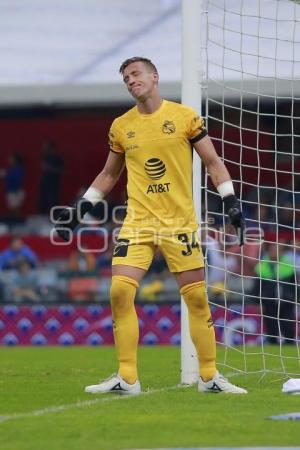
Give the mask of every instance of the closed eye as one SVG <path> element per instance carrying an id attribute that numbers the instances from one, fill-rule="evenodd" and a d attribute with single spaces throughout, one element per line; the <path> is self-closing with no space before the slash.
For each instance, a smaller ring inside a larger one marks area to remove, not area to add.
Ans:
<path id="1" fill-rule="evenodd" d="M 130 73 L 130 75 L 134 76 L 132 77 L 137 77 L 141 72 L 141 71 L 136 70 Z M 129 75 L 126 75 L 123 80 L 126 84 L 129 80 Z"/>

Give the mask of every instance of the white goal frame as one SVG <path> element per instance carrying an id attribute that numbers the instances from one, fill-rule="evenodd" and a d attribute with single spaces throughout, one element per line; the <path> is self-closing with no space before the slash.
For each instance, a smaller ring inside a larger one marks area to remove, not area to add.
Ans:
<path id="1" fill-rule="evenodd" d="M 206 21 L 209 8 L 208 3 L 215 3 L 221 8 L 221 0 L 182 0 L 182 103 L 189 105 L 201 114 L 202 95 L 206 99 L 206 106 L 209 97 L 207 93 L 210 89 L 210 80 L 207 76 L 208 65 L 207 54 L 207 30 L 205 26 L 200 26 Z M 241 74 L 241 79 L 226 79 L 226 86 L 222 86 L 222 80 L 214 79 L 212 96 L 216 98 L 219 105 L 226 106 L 225 96 L 238 99 L 249 94 L 253 97 L 268 96 L 276 100 L 282 98 L 300 99 L 300 77 L 296 78 L 298 83 L 294 82 L 294 68 L 291 76 L 285 80 L 285 75 L 277 75 L 277 68 L 274 79 L 264 76 L 260 77 L 258 69 L 256 75 L 246 79 Z M 199 373 L 199 367 L 195 349 L 190 338 L 187 309 L 182 298 L 181 303 L 182 316 L 181 321 L 181 383 L 186 384 L 192 384 L 198 381 Z M 201 223 L 201 191 L 202 187 L 201 178 L 201 159 L 195 156 L 193 164 L 193 192 L 195 205 L 199 223 Z M 280 357 L 280 363 L 282 367 L 278 373 L 285 375 L 289 373 L 285 368 L 284 359 L 290 358 L 282 355 L 282 348 L 280 343 L 280 355 L 262 353 L 262 372 L 268 372 L 264 357 Z M 299 57 L 295 54 L 290 60 L 293 66 L 300 65 Z M 284 2 L 289 0 L 274 0 L 276 12 Z M 228 68 L 222 67 L 222 61 L 218 61 L 218 70 L 226 72 Z M 294 356 L 289 359 L 299 359 L 299 342 Z M 299 33 L 293 41 L 299 48 L 300 44 Z M 244 368 L 248 367 L 245 358 L 248 352 L 244 354 Z M 278 112 L 275 105 L 275 112 L 273 116 L 276 120 Z M 278 58 L 284 60 L 284 50 Z M 297 10 L 297 25 L 300 20 L 300 16 Z M 274 39 L 277 53 L 277 34 Z M 240 0 L 241 5 L 246 5 L 246 0 Z M 276 26 L 281 17 L 276 15 Z M 226 0 L 223 0 L 225 12 L 226 10 Z M 263 224 L 263 220 L 259 216 L 258 221 Z M 263 7 L 266 0 L 260 0 Z M 273 62 L 277 64 L 277 54 Z M 274 135 L 276 141 L 276 123 Z M 239 31 L 243 36 L 243 28 Z M 253 57 L 250 52 L 247 56 Z M 257 205 L 261 204 L 258 198 Z M 240 55 L 242 60 L 242 47 Z M 277 246 L 281 245 L 277 240 Z M 295 260 L 295 250 L 294 248 L 294 262 Z M 267 55 L 271 62 L 272 58 Z M 241 276 L 243 285 L 243 274 Z M 295 4 L 300 3 L 294 0 Z M 277 191 L 277 181 L 275 188 Z M 261 19 L 260 15 L 256 17 Z"/>
<path id="2" fill-rule="evenodd" d="M 181 97 L 182 103 L 192 107 L 201 114 L 201 104 L 202 100 L 201 91 L 201 81 L 203 74 L 203 68 L 201 60 L 201 38 L 200 19 L 202 12 L 203 4 L 203 0 L 182 0 L 182 95 Z M 184 384 L 191 384 L 196 383 L 199 377 L 199 367 L 196 350 L 191 340 L 189 329 L 187 307 L 181 297 L 181 382 Z M 201 221 L 201 161 L 194 151 L 193 166 L 193 194 L 197 217 L 200 224 Z"/>

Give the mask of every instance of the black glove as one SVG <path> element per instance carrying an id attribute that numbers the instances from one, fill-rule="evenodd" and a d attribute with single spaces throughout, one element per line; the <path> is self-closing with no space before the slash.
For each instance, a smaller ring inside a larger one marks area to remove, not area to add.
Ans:
<path id="1" fill-rule="evenodd" d="M 71 207 L 63 209 L 56 220 L 55 228 L 58 235 L 65 241 L 69 241 L 72 234 L 76 227 L 81 223 L 86 212 L 90 211 L 93 207 L 93 204 L 87 200 L 83 198 L 81 198 Z"/>
<path id="2" fill-rule="evenodd" d="M 223 198 L 224 205 L 225 209 L 225 213 L 228 214 L 231 223 L 234 227 L 239 238 L 239 244 L 241 247 L 244 243 L 245 225 L 245 220 L 243 214 L 241 210 L 239 201 L 235 195 L 230 195 Z"/>

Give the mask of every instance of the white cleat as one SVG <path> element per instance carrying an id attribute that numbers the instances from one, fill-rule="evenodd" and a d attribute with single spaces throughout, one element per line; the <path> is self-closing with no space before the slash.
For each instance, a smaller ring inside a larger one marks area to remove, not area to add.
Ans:
<path id="1" fill-rule="evenodd" d="M 123 395 L 137 395 L 141 393 L 141 388 L 140 383 L 138 380 L 133 384 L 129 384 L 125 381 L 122 378 L 119 374 L 115 374 L 105 380 L 98 383 L 100 384 L 85 386 L 85 393 L 99 394 L 110 393 L 115 393 Z"/>
<path id="2" fill-rule="evenodd" d="M 238 394 L 244 394 L 248 393 L 248 391 L 232 384 L 224 377 L 217 371 L 213 379 L 209 380 L 208 382 L 204 382 L 200 377 L 198 384 L 198 391 L 201 392 L 221 393 Z"/>

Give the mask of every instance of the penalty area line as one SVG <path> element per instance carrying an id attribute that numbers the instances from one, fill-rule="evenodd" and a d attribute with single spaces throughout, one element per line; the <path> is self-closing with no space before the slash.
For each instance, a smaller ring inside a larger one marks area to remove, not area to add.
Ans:
<path id="1" fill-rule="evenodd" d="M 150 389 L 146 391 L 142 391 L 140 395 L 129 395 L 107 394 L 110 396 L 107 396 L 90 400 L 81 401 L 74 403 L 55 406 L 50 406 L 46 408 L 40 409 L 35 410 L 22 413 L 15 413 L 8 415 L 4 415 L 0 416 L 0 424 L 6 422 L 25 418 L 36 417 L 48 414 L 61 412 L 73 409 L 89 407 L 98 404 L 104 403 L 108 403 L 113 401 L 122 400 L 155 394 L 157 393 L 164 392 L 184 387 L 180 385 L 175 385 L 167 387 L 158 389 Z M 104 394 L 98 394 L 102 396 Z"/>

